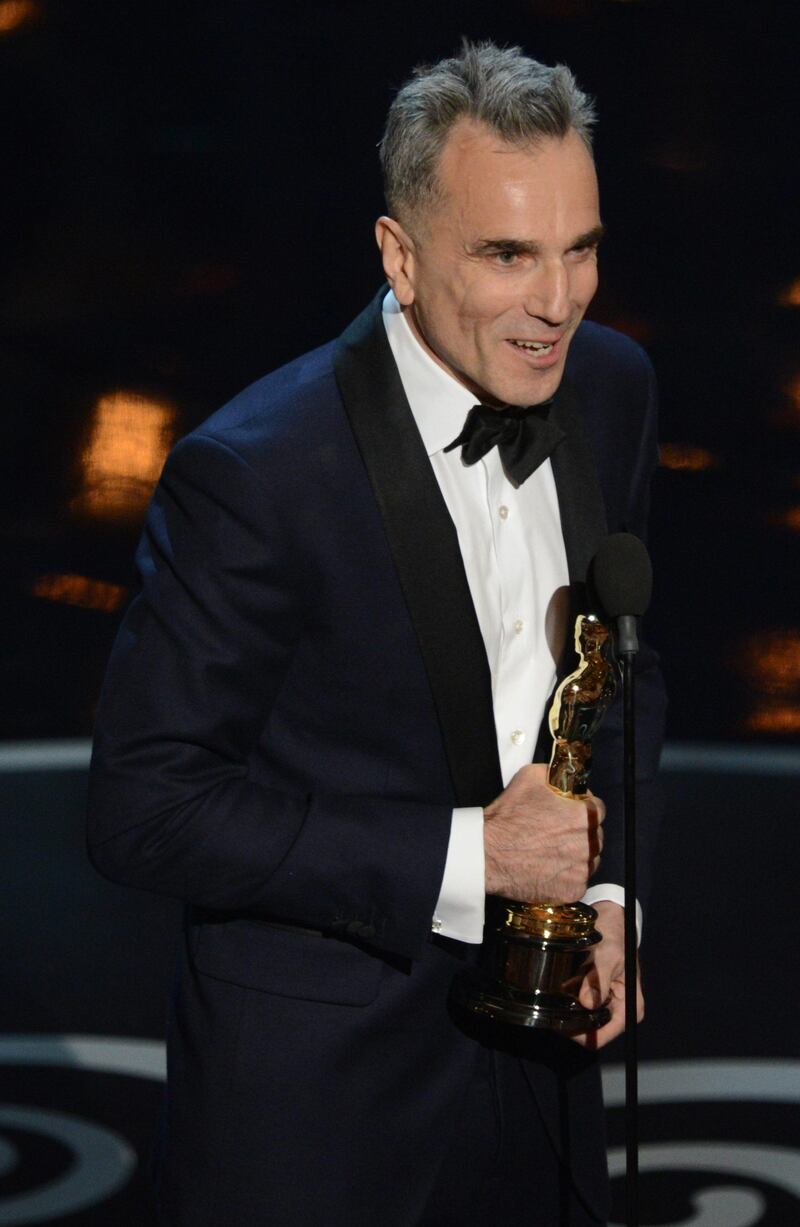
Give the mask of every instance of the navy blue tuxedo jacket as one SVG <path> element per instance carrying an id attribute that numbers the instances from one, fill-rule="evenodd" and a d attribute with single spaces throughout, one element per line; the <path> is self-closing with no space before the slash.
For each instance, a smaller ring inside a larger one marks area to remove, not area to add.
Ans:
<path id="1" fill-rule="evenodd" d="M 454 530 L 408 406 L 382 327 L 379 296 L 341 338 L 257 382 L 177 445 L 155 492 L 139 553 L 141 590 L 128 611 L 112 656 L 98 716 L 90 791 L 89 850 L 99 870 L 117 881 L 181 897 L 189 906 L 169 1035 L 170 1074 L 161 1162 L 162 1214 L 170 1224 L 371 1224 L 388 1188 L 403 1189 L 378 1222 L 408 1227 L 426 1196 L 476 1049 L 445 1008 L 449 983 L 469 948 L 430 938 L 454 806 L 488 804 L 501 790 L 489 670 Z M 643 532 L 656 447 L 653 374 L 641 350 L 621 334 L 584 322 L 572 342 L 564 381 L 551 411 L 567 435 L 552 457 L 576 613 L 584 609 L 587 564 L 607 531 Z M 588 1203 L 599 1207 L 604 1193 L 597 1072 L 575 1045 L 535 1036 L 525 1060 L 540 1108 Z M 640 871 L 645 892 L 657 809 L 655 780 L 664 702 L 654 655 L 644 648 L 639 660 Z M 621 881 L 621 718 L 614 708 L 595 742 L 592 787 L 609 805 L 602 879 Z M 568 1110 L 586 1122 L 586 1139 L 565 1125 Z"/>

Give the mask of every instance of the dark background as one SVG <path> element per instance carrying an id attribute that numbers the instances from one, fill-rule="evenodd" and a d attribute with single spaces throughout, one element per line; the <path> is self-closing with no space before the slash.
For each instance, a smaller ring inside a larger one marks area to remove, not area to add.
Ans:
<path id="1" fill-rule="evenodd" d="M 601 289 L 590 314 L 641 339 L 656 364 L 662 395 L 663 466 L 655 493 L 652 538 L 657 580 L 650 632 L 663 654 L 671 690 L 671 738 L 785 740 L 800 730 L 800 639 L 794 574 L 800 515 L 800 355 L 800 263 L 795 192 L 797 46 L 790 4 L 591 0 L 376 4 L 350 0 L 329 4 L 139 0 L 0 0 L 0 99 L 4 184 L 0 199 L 0 387 L 4 401 L 0 493 L 3 605 L 9 623 L 1 672 L 3 738 L 87 735 L 113 632 L 133 584 L 132 556 L 146 500 L 168 444 L 255 377 L 339 332 L 381 282 L 371 223 L 382 207 L 376 147 L 388 101 L 414 63 L 451 52 L 462 34 L 518 44 L 545 62 L 566 61 L 600 106 L 597 154 L 608 239 L 601 256 Z"/>

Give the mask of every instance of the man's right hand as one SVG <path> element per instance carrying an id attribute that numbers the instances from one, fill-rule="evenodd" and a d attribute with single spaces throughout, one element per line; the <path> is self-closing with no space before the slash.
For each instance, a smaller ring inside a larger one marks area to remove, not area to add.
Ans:
<path id="1" fill-rule="evenodd" d="M 590 793 L 580 800 L 563 797 L 548 786 L 546 764 L 531 764 L 520 769 L 503 792 L 484 810 L 484 838 L 487 893 L 512 899 L 562 903 L 580 899 L 599 863 L 605 807 L 602 801 Z"/>

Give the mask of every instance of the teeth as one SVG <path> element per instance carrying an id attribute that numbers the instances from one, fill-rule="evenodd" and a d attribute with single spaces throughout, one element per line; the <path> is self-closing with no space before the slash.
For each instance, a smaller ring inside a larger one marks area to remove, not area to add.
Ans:
<path id="1" fill-rule="evenodd" d="M 516 340 L 512 342 L 516 346 L 531 351 L 542 353 L 548 353 L 553 347 L 553 343 L 545 343 L 521 341 Z"/>

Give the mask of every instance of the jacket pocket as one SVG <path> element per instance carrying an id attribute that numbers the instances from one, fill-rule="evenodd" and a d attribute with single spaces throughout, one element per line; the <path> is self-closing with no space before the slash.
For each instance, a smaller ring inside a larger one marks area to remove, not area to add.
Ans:
<path id="1" fill-rule="evenodd" d="M 240 918 L 196 925 L 190 939 L 194 965 L 200 973 L 247 988 L 286 997 L 347 1005 L 367 1005 L 377 997 L 383 965 L 381 959 L 343 940 L 303 930 L 272 926 L 267 922 Z"/>

